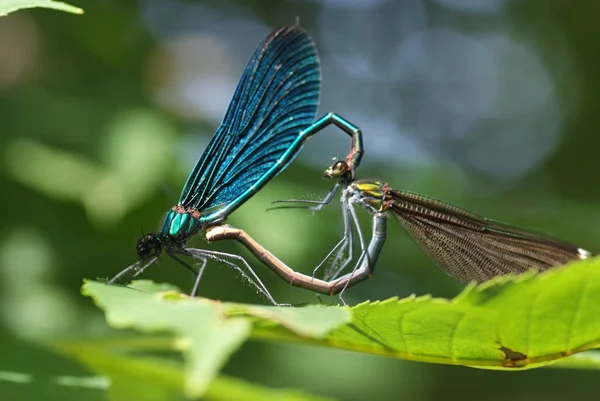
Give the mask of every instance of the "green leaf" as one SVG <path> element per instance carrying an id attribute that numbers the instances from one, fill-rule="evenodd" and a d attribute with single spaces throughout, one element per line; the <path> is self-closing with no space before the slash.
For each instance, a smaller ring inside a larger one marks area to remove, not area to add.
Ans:
<path id="1" fill-rule="evenodd" d="M 160 293 L 147 293 L 142 289 L 148 287 L 148 282 L 143 282 L 142 288 L 135 291 L 128 291 L 123 288 L 95 283 L 90 283 L 84 288 L 84 292 L 94 296 L 95 301 L 107 311 L 106 318 L 111 326 L 119 328 L 134 328 L 143 332 L 171 331 L 185 340 L 183 346 L 186 350 L 188 378 L 185 385 L 187 394 L 191 396 L 201 396 L 231 353 L 240 346 L 250 333 L 250 323 L 246 320 L 240 319 L 224 320 L 215 303 L 203 300 L 196 302 L 176 302 L 180 300 L 187 300 L 180 294 L 172 290 Z"/>
<path id="2" fill-rule="evenodd" d="M 65 3 L 51 0 L 0 0 L 0 16 L 3 16 L 20 9 L 33 8 L 37 7 L 46 8 L 64 11 L 76 14 L 83 14 L 83 10 Z"/>
<path id="3" fill-rule="evenodd" d="M 418 361 L 470 366 L 481 368 L 504 369 L 534 368 L 561 360 L 570 355 L 600 346 L 600 258 L 574 262 L 538 275 L 529 273 L 516 277 L 497 278 L 478 287 L 468 285 L 461 294 L 452 300 L 436 299 L 429 296 L 411 297 L 401 300 L 394 298 L 379 302 L 367 302 L 351 308 L 353 318 L 351 324 L 334 329 L 318 344 L 356 351 Z M 316 341 L 277 331 L 254 330 L 254 336 L 291 341 Z M 564 363 L 565 367 L 578 365 Z"/>
<path id="4" fill-rule="evenodd" d="M 169 286 L 157 285 L 147 281 L 134 282 L 131 289 L 90 282 L 84 283 L 84 293 L 91 295 L 106 312 L 107 321 L 114 327 L 135 329 L 148 332 L 166 331 L 174 333 L 179 347 L 184 351 L 188 365 L 186 384 L 188 394 L 201 395 L 227 358 L 241 343 L 251 336 L 258 339 L 306 343 L 417 361 L 450 364 L 492 369 L 528 369 L 560 361 L 573 354 L 598 347 L 600 340 L 600 258 L 577 262 L 539 274 L 529 273 L 516 277 L 498 278 L 480 286 L 468 285 L 461 294 L 451 300 L 423 296 L 364 303 L 351 308 L 315 306 L 292 308 L 223 303 L 199 298 L 192 299 Z M 561 363 L 563 367 L 600 368 L 596 357 Z"/>
<path id="5" fill-rule="evenodd" d="M 234 316 L 237 314 L 247 316 L 254 316 L 261 319 L 255 321 L 257 327 L 261 327 L 274 328 L 274 324 L 280 325 L 279 327 L 303 337 L 317 338 L 322 338 L 332 330 L 344 323 L 350 322 L 350 314 L 346 309 L 335 307 L 331 307 L 320 305 L 312 305 L 300 308 L 277 307 L 269 307 L 249 305 L 224 303 L 223 307 L 228 316 Z"/>
<path id="6" fill-rule="evenodd" d="M 191 298 L 177 291 L 175 287 L 163 284 L 158 285 L 146 280 L 133 282 L 130 288 L 111 286 L 101 283 L 89 281 L 84 284 L 82 291 L 85 295 L 91 295 L 98 306 L 106 311 L 106 321 L 114 328 L 129 328 L 148 333 L 169 332 L 175 334 L 176 340 L 173 347 L 183 351 L 186 361 L 186 370 L 185 389 L 188 396 L 201 396 L 230 355 L 249 337 L 253 324 L 262 325 L 276 325 L 300 336 L 310 336 L 314 338 L 321 338 L 334 328 L 349 321 L 350 313 L 339 308 L 329 308 L 318 306 L 294 310 L 290 308 L 265 307 L 239 304 L 225 304 L 201 298 Z M 130 346 L 135 349 L 136 343 L 131 341 Z"/>
<path id="7" fill-rule="evenodd" d="M 132 343 L 130 338 L 118 338 L 107 340 L 72 341 L 53 344 L 55 348 L 61 353 L 79 361 L 96 373 L 106 376 L 110 379 L 110 400 L 162 401 L 183 399 L 183 389 L 186 379 L 184 369 L 181 364 L 168 359 L 136 355 L 126 355 L 118 350 L 126 345 L 131 347 Z M 328 399 L 294 390 L 273 390 L 225 376 L 215 377 L 201 399 L 210 401 L 233 400 L 261 401 L 266 400 L 293 401 L 324 401 Z M 165 345 L 171 342 L 165 338 L 156 338 L 139 344 L 143 350 L 155 349 L 155 345 L 161 344 Z"/>

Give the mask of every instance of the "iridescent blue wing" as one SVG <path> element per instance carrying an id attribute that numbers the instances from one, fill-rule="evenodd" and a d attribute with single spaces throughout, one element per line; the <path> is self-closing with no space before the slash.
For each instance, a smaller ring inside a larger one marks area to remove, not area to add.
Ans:
<path id="1" fill-rule="evenodd" d="M 245 69 L 223 120 L 186 182 L 179 201 L 179 205 L 195 208 L 201 212 L 218 207 L 240 205 L 273 176 L 280 172 L 285 166 L 277 166 L 277 161 L 298 137 L 300 132 L 312 124 L 316 116 L 320 90 L 320 72 L 318 56 L 314 43 L 304 29 L 297 25 L 281 27 L 270 34 L 255 51 Z"/>

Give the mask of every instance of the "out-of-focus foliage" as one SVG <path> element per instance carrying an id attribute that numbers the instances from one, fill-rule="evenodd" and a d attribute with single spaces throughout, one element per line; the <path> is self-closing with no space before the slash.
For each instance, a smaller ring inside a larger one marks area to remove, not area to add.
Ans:
<path id="1" fill-rule="evenodd" d="M 346 310 L 317 306 L 302 308 L 283 308 L 221 303 L 204 299 L 192 299 L 182 295 L 178 289 L 162 285 L 156 285 L 146 281 L 135 283 L 133 292 L 121 287 L 108 286 L 90 281 L 84 285 L 84 293 L 92 296 L 101 307 L 106 310 L 107 320 L 112 327 L 129 328 L 151 333 L 168 331 L 174 333 L 176 337 L 175 342 L 161 344 L 169 346 L 166 350 L 179 349 L 184 350 L 186 364 L 185 393 L 191 397 L 200 397 L 204 395 L 212 381 L 228 358 L 249 336 L 253 325 L 270 327 L 276 324 L 294 333 L 310 338 L 322 338 L 334 328 L 348 322 L 350 315 Z M 140 348 L 134 338 L 129 338 L 121 347 L 135 351 Z M 148 346 L 148 340 L 138 337 L 143 349 Z M 119 342 L 115 340 L 115 345 L 120 346 Z"/>
<path id="2" fill-rule="evenodd" d="M 363 129 L 366 149 L 359 177 L 386 179 L 393 187 L 420 192 L 494 218 L 555 236 L 597 253 L 600 248 L 600 186 L 596 185 L 600 92 L 600 46 L 599 3 L 531 0 L 458 1 L 454 0 L 269 1 L 156 0 L 142 1 L 70 0 L 86 12 L 79 16 L 38 9 L 22 10 L 0 18 L 0 353 L 0 399 L 106 399 L 108 372 L 86 363 L 93 375 L 67 357 L 53 355 L 42 345 L 57 341 L 74 346 L 84 339 L 112 337 L 101 313 L 79 293 L 82 278 L 108 277 L 135 261 L 135 242 L 140 233 L 155 230 L 163 214 L 175 203 L 187 175 L 223 115 L 245 62 L 261 39 L 276 26 L 299 19 L 314 38 L 321 55 L 323 87 L 320 112 L 337 112 Z M 343 400 L 506 400 L 532 400 L 597 400 L 597 370 L 535 369 L 514 374 L 385 358 L 327 348 L 267 341 L 249 341 L 224 364 L 222 374 L 270 388 L 294 388 Z M 347 138 L 333 129 L 309 142 L 297 160 L 229 218 L 296 270 L 309 273 L 339 240 L 343 226 L 336 204 L 316 213 L 300 210 L 265 211 L 275 199 L 321 198 L 332 185 L 320 177 L 330 158 L 347 152 Z M 430 262 L 395 224 L 390 224 L 389 236 L 372 279 L 345 292 L 348 304 L 427 294 L 437 298 L 456 296 L 462 288 Z M 228 302 L 265 303 L 227 269 L 209 263 L 199 289 L 203 297 Z M 244 255 L 277 300 L 294 304 L 319 302 L 312 293 L 290 287 L 268 273 L 238 244 L 207 244 L 197 237 L 190 245 Z M 193 278 L 177 264 L 165 257 L 143 277 L 189 290 Z M 158 365 L 169 376 L 172 366 L 160 358 Z M 566 358 L 565 363 L 585 365 L 583 358 Z M 525 312 L 519 303 L 513 307 L 516 318 Z M 177 390 L 161 399 L 178 399 Z M 597 355 L 586 357 L 592 366 Z"/>
<path id="3" fill-rule="evenodd" d="M 110 379 L 109 393 L 112 400 L 130 400 L 157 401 L 185 399 L 183 387 L 191 383 L 187 390 L 189 398 L 201 391 L 203 400 L 239 400 L 260 401 L 264 400 L 293 401 L 325 401 L 331 399 L 291 390 L 271 390 L 261 386 L 249 384 L 239 380 L 221 375 L 210 381 L 210 386 L 201 389 L 193 387 L 196 383 L 186 378 L 186 372 L 182 364 L 170 359 L 124 353 L 122 349 L 152 352 L 173 348 L 174 343 L 164 338 L 151 338 L 145 341 L 140 341 L 123 338 L 118 339 L 60 343 L 55 346 L 61 353 L 79 361 L 93 371 Z M 202 377 L 195 379 L 205 381 Z"/>
<path id="4" fill-rule="evenodd" d="M 77 14 L 82 14 L 83 10 L 81 9 L 62 2 L 50 0 L 3 0 L 0 4 L 0 16 L 6 15 L 9 13 L 22 9 L 39 7 L 60 10 Z"/>

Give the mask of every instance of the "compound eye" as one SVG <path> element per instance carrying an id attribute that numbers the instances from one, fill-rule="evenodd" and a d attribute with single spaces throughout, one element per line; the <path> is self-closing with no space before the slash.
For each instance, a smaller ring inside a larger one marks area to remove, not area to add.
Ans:
<path id="1" fill-rule="evenodd" d="M 344 161 L 337 161 L 325 171 L 324 176 L 328 178 L 335 178 L 344 176 L 349 170 L 348 164 Z"/>
<path id="2" fill-rule="evenodd" d="M 148 257 L 149 256 L 158 249 L 159 250 L 161 246 L 159 239 L 155 234 L 146 234 L 139 239 L 136 247 L 138 255 L 142 258 Z"/>
<path id="3" fill-rule="evenodd" d="M 340 176 L 346 173 L 349 169 L 347 163 L 343 161 L 337 161 L 333 166 L 332 170 L 335 175 Z"/>
<path id="4" fill-rule="evenodd" d="M 142 251 L 146 249 L 148 242 L 148 236 L 145 235 L 138 240 L 136 247 L 138 251 Z"/>

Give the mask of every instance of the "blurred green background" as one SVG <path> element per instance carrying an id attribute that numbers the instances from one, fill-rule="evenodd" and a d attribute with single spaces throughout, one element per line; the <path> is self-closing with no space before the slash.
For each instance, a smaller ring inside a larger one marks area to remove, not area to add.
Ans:
<path id="1" fill-rule="evenodd" d="M 83 278 L 109 277 L 136 260 L 134 245 L 141 231 L 156 230 L 164 213 L 176 202 L 182 184 L 222 117 L 244 65 L 257 44 L 273 27 L 299 19 L 316 41 L 322 58 L 323 91 L 320 113 L 336 111 L 363 129 L 367 152 L 359 175 L 388 180 L 394 187 L 416 191 L 460 205 L 478 213 L 568 240 L 595 253 L 600 247 L 600 188 L 595 185 L 600 103 L 600 3 L 551 0 L 444 0 L 182 1 L 150 0 L 140 1 L 93 0 L 73 3 L 85 9 L 83 17 L 47 10 L 20 11 L 0 20 L 0 399 L 107 399 L 101 384 L 75 388 L 59 385 L 57 377 L 90 377 L 84 369 L 35 345 L 58 339 L 100 337 L 108 333 L 102 313 L 78 293 Z M 248 343 L 226 364 L 225 373 L 272 387 L 292 387 L 349 400 L 531 400 L 596 399 L 597 372 L 546 369 L 508 373 L 400 361 L 312 347 Z M 348 137 L 332 129 L 310 142 L 294 164 L 230 217 L 230 224 L 243 228 L 293 268 L 309 273 L 341 237 L 342 224 L 337 203 L 317 214 L 300 210 L 266 210 L 274 199 L 322 197 L 332 185 L 320 177 L 331 157 L 347 154 Z M 388 239 L 374 277 L 344 294 L 347 303 L 429 293 L 442 297 L 453 296 L 462 288 L 427 259 L 392 220 Z M 224 266 L 212 264 L 201 281 L 201 296 L 227 301 L 267 303 Z M 245 255 L 279 302 L 318 302 L 314 294 L 290 287 L 269 273 L 236 243 L 206 244 L 199 235 L 189 245 Z M 166 257 L 144 277 L 190 289 L 193 281 L 185 270 Z M 7 372 L 26 374 L 26 381 Z"/>

